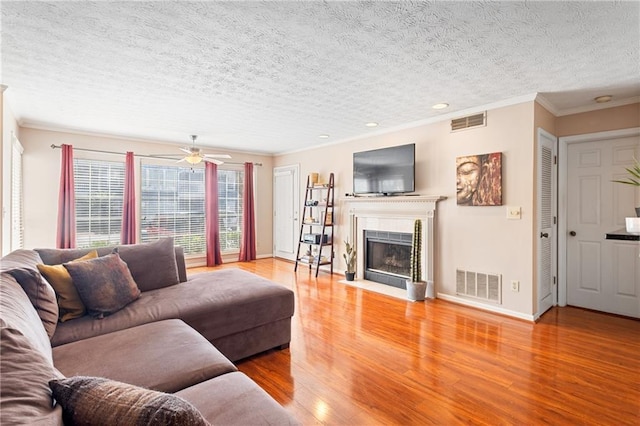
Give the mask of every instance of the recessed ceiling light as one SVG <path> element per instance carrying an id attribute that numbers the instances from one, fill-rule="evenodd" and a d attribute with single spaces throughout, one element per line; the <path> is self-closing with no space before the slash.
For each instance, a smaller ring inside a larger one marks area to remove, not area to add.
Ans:
<path id="1" fill-rule="evenodd" d="M 439 109 L 443 109 L 448 107 L 450 105 L 447 103 L 439 103 L 434 105 L 433 104 L 432 108 L 437 110 Z"/>
<path id="2" fill-rule="evenodd" d="M 327 134 L 320 134 L 318 137 L 322 139 L 328 139 L 330 136 Z"/>
<path id="3" fill-rule="evenodd" d="M 378 125 L 378 123 L 376 122 L 369 122 L 364 125 L 367 127 L 377 127 Z"/>
<path id="4" fill-rule="evenodd" d="M 602 95 L 604 96 L 599 96 L 593 99 L 598 103 L 605 103 L 611 101 L 613 97 L 612 95 Z"/>

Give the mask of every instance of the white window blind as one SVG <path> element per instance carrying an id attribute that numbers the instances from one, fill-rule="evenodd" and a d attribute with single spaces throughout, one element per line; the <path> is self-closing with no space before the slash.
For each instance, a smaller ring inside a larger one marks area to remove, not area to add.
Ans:
<path id="1" fill-rule="evenodd" d="M 24 225 L 23 202 L 23 185 L 22 162 L 23 147 L 15 136 L 12 139 L 11 185 L 11 250 L 15 250 L 23 248 L 24 244 Z"/>
<path id="2" fill-rule="evenodd" d="M 77 244 L 78 248 L 99 247 L 119 244 L 122 222 L 123 197 L 124 189 L 124 173 L 125 167 L 124 162 L 119 162 L 83 159 L 74 159 L 74 172 Z"/>
<path id="3" fill-rule="evenodd" d="M 243 210 L 243 194 L 244 170 L 224 170 L 218 169 L 219 219 L 220 241 L 222 253 L 238 252 L 240 248 L 240 236 L 242 228 Z"/>
<path id="4" fill-rule="evenodd" d="M 196 255 L 206 253 L 204 187 L 204 169 L 169 165 L 159 165 L 143 164 L 141 172 L 142 193 L 141 198 L 141 242 L 155 241 L 160 237 L 173 236 L 176 244 L 184 248 L 185 254 Z M 222 253 L 233 253 L 239 251 L 243 208 L 242 201 L 244 170 L 226 170 L 218 169 L 219 219 L 220 244 Z"/>
<path id="5" fill-rule="evenodd" d="M 189 167 L 143 164 L 141 170 L 141 241 L 146 242 L 169 236 L 174 237 L 174 243 L 184 249 L 186 255 L 204 254 L 206 250 L 205 228 L 204 181 L 204 168 L 193 169 Z"/>

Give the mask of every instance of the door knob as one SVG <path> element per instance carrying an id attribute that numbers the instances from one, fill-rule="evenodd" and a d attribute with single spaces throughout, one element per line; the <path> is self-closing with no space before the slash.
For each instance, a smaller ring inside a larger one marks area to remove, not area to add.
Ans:
<path id="1" fill-rule="evenodd" d="M 548 236 L 548 233 L 541 232 L 540 234 L 540 238 L 548 238 L 549 234 Z"/>
<path id="2" fill-rule="evenodd" d="M 576 232 L 575 231 L 571 231 L 569 232 L 570 236 L 576 236 Z"/>

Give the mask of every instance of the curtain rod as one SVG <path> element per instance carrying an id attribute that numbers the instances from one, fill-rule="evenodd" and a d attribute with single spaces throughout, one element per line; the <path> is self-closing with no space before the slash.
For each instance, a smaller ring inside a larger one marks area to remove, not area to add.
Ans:
<path id="1" fill-rule="evenodd" d="M 112 151 L 100 150 L 84 148 L 74 148 L 74 150 L 100 153 L 120 155 L 126 155 L 126 153 Z M 160 156 L 144 154 L 138 154 L 134 153 L 134 156 L 139 157 L 152 158 L 157 159 L 176 160 L 175 158 Z M 224 164 L 241 165 L 245 163 L 224 161 Z M 52 144 L 49 146 L 53 149 L 59 149 L 62 147 L 59 145 Z M 261 166 L 264 164 L 257 162 L 251 162 L 257 166 Z"/>

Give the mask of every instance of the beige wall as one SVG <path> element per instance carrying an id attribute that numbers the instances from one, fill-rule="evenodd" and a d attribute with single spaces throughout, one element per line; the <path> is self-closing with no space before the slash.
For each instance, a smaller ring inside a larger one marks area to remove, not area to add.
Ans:
<path id="1" fill-rule="evenodd" d="M 489 309 L 530 319 L 536 311 L 535 278 L 535 151 L 536 129 L 540 127 L 557 136 L 564 136 L 640 126 L 637 104 L 556 118 L 534 101 L 488 111 L 486 127 L 450 133 L 448 121 L 357 139 L 342 143 L 274 157 L 234 153 L 233 161 L 258 161 L 265 164 L 256 168 L 258 175 L 257 200 L 258 256 L 269 256 L 272 251 L 272 167 L 300 164 L 300 201 L 304 199 L 303 187 L 308 173 L 319 172 L 325 179 L 331 171 L 335 173 L 338 208 L 345 194 L 352 191 L 352 152 L 416 142 L 416 192 L 425 195 L 440 195 L 449 197 L 438 204 L 436 231 L 438 240 L 435 263 L 435 280 L 438 292 L 446 298 L 455 298 L 455 269 L 460 268 L 480 272 L 501 274 L 503 282 L 502 305 L 483 305 Z M 25 149 L 25 240 L 27 247 L 54 245 L 60 153 L 50 148 L 51 144 L 70 143 L 76 147 L 121 151 L 132 150 L 140 154 L 164 152 L 170 146 L 122 139 L 37 130 L 20 128 L 20 137 Z M 489 207 L 464 207 L 455 205 L 455 157 L 498 151 L 503 153 L 503 206 Z M 336 241 L 342 241 L 348 233 L 347 211 L 340 207 L 336 213 Z M 507 205 L 522 207 L 522 220 L 506 220 Z M 341 271 L 343 246 L 339 243 L 335 271 Z M 520 292 L 511 292 L 509 284 L 513 280 L 520 280 Z"/>
<path id="2" fill-rule="evenodd" d="M 75 149 L 74 153 L 76 157 L 123 160 L 123 156 L 82 152 L 77 148 L 85 148 L 121 152 L 132 151 L 138 154 L 159 154 L 177 151 L 180 145 L 159 144 L 132 140 L 22 128 L 20 138 L 25 150 L 24 154 L 25 232 L 25 244 L 26 248 L 43 247 L 53 247 L 55 242 L 58 191 L 60 172 L 60 149 L 51 149 L 50 144 L 60 145 L 64 143 L 73 145 Z M 233 158 L 229 161 L 242 163 L 246 161 L 259 162 L 264 165 L 254 167 L 256 174 L 256 205 L 257 251 L 258 256 L 270 256 L 272 251 L 272 157 L 248 153 L 230 152 Z"/>
<path id="3" fill-rule="evenodd" d="M 574 135 L 585 134 L 614 130 L 640 127 L 640 103 L 636 103 L 627 105 L 600 110 L 569 115 L 561 116 L 556 119 L 556 127 L 557 131 L 556 136 L 561 137 Z"/>
<path id="4" fill-rule="evenodd" d="M 534 138 L 536 136 L 538 128 L 541 128 L 555 136 L 556 134 L 556 117 L 550 112 L 545 108 L 536 102 L 534 106 L 534 133 L 535 131 Z"/>
<path id="5" fill-rule="evenodd" d="M 325 177 L 330 171 L 335 173 L 337 199 L 343 199 L 345 193 L 352 192 L 352 152 L 416 142 L 416 192 L 422 195 L 441 195 L 449 198 L 439 203 L 437 209 L 437 244 L 435 264 L 435 281 L 439 294 L 455 296 L 455 269 L 460 268 L 474 271 L 501 274 L 503 279 L 503 310 L 527 316 L 532 314 L 532 272 L 533 168 L 533 102 L 487 111 L 487 126 L 451 133 L 447 121 L 381 135 L 361 138 L 353 141 L 297 153 L 277 156 L 273 166 L 300 164 L 302 201 L 304 183 L 308 172 L 316 171 Z M 503 206 L 489 207 L 464 207 L 456 205 L 456 182 L 455 159 L 459 156 L 488 153 L 503 152 Z M 345 239 L 348 232 L 348 214 L 343 208 L 335 214 L 338 219 L 336 230 L 337 242 Z M 523 212 L 521 220 L 506 220 L 506 205 L 520 206 Z M 336 270 L 341 271 L 344 266 L 342 260 L 343 246 L 339 243 Z M 520 281 L 520 293 L 510 292 L 507 284 L 512 280 Z"/>

